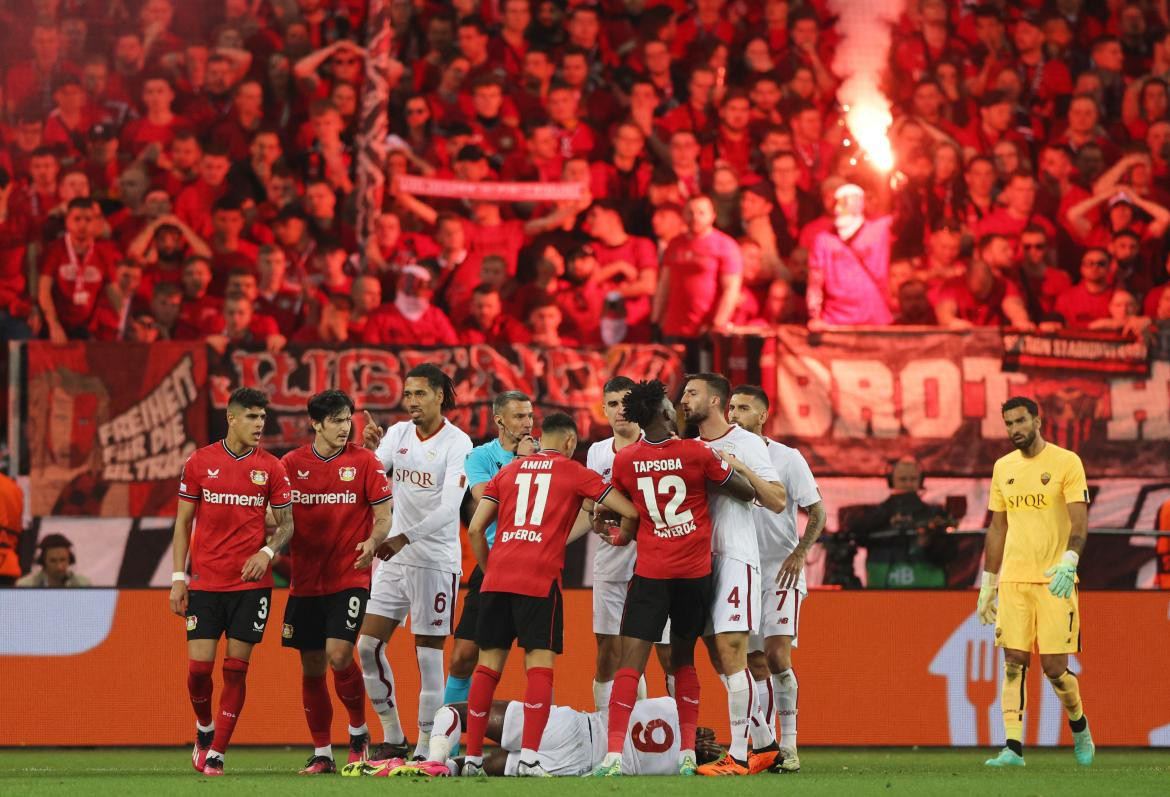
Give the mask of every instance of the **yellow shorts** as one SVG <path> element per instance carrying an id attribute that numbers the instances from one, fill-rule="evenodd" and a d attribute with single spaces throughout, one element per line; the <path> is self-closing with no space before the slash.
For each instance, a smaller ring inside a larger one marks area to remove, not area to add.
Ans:
<path id="1" fill-rule="evenodd" d="M 1077 589 L 1067 598 L 1059 598 L 1052 595 L 1045 583 L 1008 582 L 999 584 L 996 629 L 996 646 L 1030 652 L 1036 647 L 1042 655 L 1080 652 L 1080 628 Z"/>

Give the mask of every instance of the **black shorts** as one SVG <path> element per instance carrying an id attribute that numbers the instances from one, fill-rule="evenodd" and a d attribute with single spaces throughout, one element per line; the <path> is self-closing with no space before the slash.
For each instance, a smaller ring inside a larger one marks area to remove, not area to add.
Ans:
<path id="1" fill-rule="evenodd" d="M 546 649 L 559 654 L 563 648 L 563 601 L 558 583 L 554 582 L 547 597 L 537 597 L 501 592 L 481 592 L 480 597 L 476 642 L 481 649 L 511 649 L 514 640 L 523 650 Z"/>
<path id="2" fill-rule="evenodd" d="M 222 636 L 254 644 L 260 642 L 268 621 L 271 605 L 271 587 L 244 590 L 217 592 L 213 591 L 191 590 L 188 594 L 187 625 L 187 639 L 218 639 Z"/>
<path id="3" fill-rule="evenodd" d="M 353 588 L 348 590 L 321 596 L 289 596 L 282 631 L 282 646 L 305 651 L 324 650 L 326 638 L 339 639 L 354 643 L 357 638 L 370 592 L 364 588 Z"/>
<path id="4" fill-rule="evenodd" d="M 481 595 L 480 589 L 483 581 L 483 570 L 477 565 L 472 572 L 467 581 L 467 589 L 464 595 L 462 610 L 459 621 L 454 633 L 455 638 L 475 641 L 477 628 Z"/>
<path id="5" fill-rule="evenodd" d="M 692 640 L 701 637 L 709 618 L 713 591 L 712 575 L 689 579 L 680 578 L 666 579 L 648 578 L 634 574 L 629 584 L 621 625 L 621 635 L 655 643 L 660 641 L 668 616 L 671 623 L 671 637 Z"/>

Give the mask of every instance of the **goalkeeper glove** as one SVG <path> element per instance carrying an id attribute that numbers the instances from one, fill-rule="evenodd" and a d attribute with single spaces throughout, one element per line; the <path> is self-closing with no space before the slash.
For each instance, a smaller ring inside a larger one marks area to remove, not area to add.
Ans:
<path id="1" fill-rule="evenodd" d="M 997 611 L 995 601 L 997 595 L 996 574 L 983 571 L 977 607 L 977 614 L 981 623 L 985 625 L 995 623 Z"/>
<path id="2" fill-rule="evenodd" d="M 1079 556 L 1075 551 L 1067 550 L 1063 555 L 1060 563 L 1046 570 L 1044 575 L 1051 577 L 1048 589 L 1051 594 L 1059 598 L 1068 598 L 1072 593 L 1075 583 L 1077 565 L 1079 561 Z"/>

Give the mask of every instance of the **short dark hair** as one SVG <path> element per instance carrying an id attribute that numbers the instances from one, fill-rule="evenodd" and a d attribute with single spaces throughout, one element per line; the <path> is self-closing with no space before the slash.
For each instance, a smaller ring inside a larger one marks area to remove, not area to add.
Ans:
<path id="1" fill-rule="evenodd" d="M 686 381 L 702 381 L 707 385 L 709 390 L 719 397 L 722 407 L 726 409 L 731 393 L 730 383 L 726 378 L 721 375 L 707 372 L 686 375 Z"/>
<path id="2" fill-rule="evenodd" d="M 572 432 L 575 436 L 578 432 L 577 426 L 575 420 L 568 414 L 563 412 L 553 412 L 544 417 L 541 424 L 541 430 L 542 434 L 553 432 Z"/>
<path id="3" fill-rule="evenodd" d="M 407 372 L 404 379 L 415 378 L 425 378 L 431 388 L 437 390 L 442 390 L 443 398 L 440 406 L 443 411 L 448 411 L 456 407 L 455 387 L 452 379 L 437 365 L 433 363 L 423 363 L 414 367 Z"/>
<path id="4" fill-rule="evenodd" d="M 665 385 L 657 380 L 636 382 L 622 399 L 623 413 L 627 420 L 643 428 L 649 425 L 660 410 L 666 395 Z"/>
<path id="5" fill-rule="evenodd" d="M 770 404 L 769 399 L 765 391 L 759 386 L 744 384 L 734 387 L 731 391 L 731 395 L 746 395 L 756 399 L 762 403 L 765 409 L 770 409 Z"/>
<path id="6" fill-rule="evenodd" d="M 508 390 L 497 394 L 493 400 L 492 409 L 494 414 L 499 415 L 508 404 L 514 401 L 519 402 L 531 403 L 531 398 L 526 394 L 518 390 Z"/>
<path id="7" fill-rule="evenodd" d="M 635 386 L 635 382 L 627 376 L 618 375 L 607 380 L 603 387 L 603 393 L 620 392 L 626 391 L 631 389 Z"/>
<path id="8" fill-rule="evenodd" d="M 355 410 L 355 405 L 353 399 L 343 391 L 335 389 L 329 389 L 312 396 L 307 403 L 308 414 L 313 421 L 320 423 L 337 414 L 347 407 L 352 414 Z"/>
<path id="9" fill-rule="evenodd" d="M 1024 408 L 1032 417 L 1039 417 L 1039 408 L 1036 402 L 1030 398 L 1022 396 L 1012 396 L 1001 405 L 1001 414 L 1005 413 L 1009 410 L 1017 408 Z"/>
<path id="10" fill-rule="evenodd" d="M 87 197 L 75 197 L 68 202 L 67 211 L 70 211 L 76 209 L 91 209 L 97 206 L 98 202 L 94 198 L 86 196 Z"/>
<path id="11" fill-rule="evenodd" d="M 233 391 L 229 397 L 228 408 L 236 407 L 242 409 L 267 408 L 269 401 L 267 394 L 255 388 L 241 387 Z"/>

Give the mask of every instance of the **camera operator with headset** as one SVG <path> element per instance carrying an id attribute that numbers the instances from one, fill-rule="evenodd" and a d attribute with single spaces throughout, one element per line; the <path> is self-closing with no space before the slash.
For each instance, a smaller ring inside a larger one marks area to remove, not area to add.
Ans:
<path id="1" fill-rule="evenodd" d="M 955 553 L 954 539 L 947 535 L 947 527 L 955 523 L 944 508 L 924 502 L 919 494 L 923 487 L 924 475 L 921 465 L 912 457 L 902 457 L 892 462 L 886 478 L 892 494 L 867 514 L 850 529 L 858 545 L 867 547 L 867 579 L 869 588 L 945 588 L 947 584 L 945 567 Z"/>
<path id="2" fill-rule="evenodd" d="M 15 587 L 86 587 L 92 585 L 88 579 L 73 571 L 72 567 L 76 562 L 72 542 L 62 534 L 48 534 L 39 544 L 40 552 L 35 562 L 40 565 L 40 569 L 30 573 L 16 581 Z"/>

